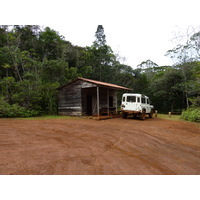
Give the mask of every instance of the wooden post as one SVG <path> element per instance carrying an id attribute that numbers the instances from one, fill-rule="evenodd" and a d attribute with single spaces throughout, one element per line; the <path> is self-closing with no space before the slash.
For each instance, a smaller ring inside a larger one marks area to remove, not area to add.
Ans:
<path id="1" fill-rule="evenodd" d="M 116 98 L 115 96 L 116 100 L 116 116 L 118 114 L 117 111 L 117 89 L 116 91 Z"/>
<path id="2" fill-rule="evenodd" d="M 169 114 L 169 118 L 171 118 L 171 112 L 167 113 Z"/>
<path id="3" fill-rule="evenodd" d="M 109 115 L 109 89 L 107 89 L 107 107 L 108 117 Z"/>
<path id="4" fill-rule="evenodd" d="M 157 110 L 155 110 L 155 117 L 157 117 Z"/>
<path id="5" fill-rule="evenodd" d="M 100 118 L 99 107 L 99 86 L 97 86 L 97 110 L 98 120 Z"/>

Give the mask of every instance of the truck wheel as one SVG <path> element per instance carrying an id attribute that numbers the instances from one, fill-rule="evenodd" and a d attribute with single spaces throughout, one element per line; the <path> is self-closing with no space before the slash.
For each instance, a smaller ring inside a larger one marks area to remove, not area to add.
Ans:
<path id="1" fill-rule="evenodd" d="M 127 114 L 125 113 L 123 113 L 122 116 L 122 118 L 126 119 L 127 118 Z"/>
<path id="2" fill-rule="evenodd" d="M 146 111 L 144 109 L 140 115 L 140 118 L 141 120 L 145 120 L 146 116 Z"/>
<path id="3" fill-rule="evenodd" d="M 152 118 L 153 116 L 153 112 L 152 109 L 149 115 L 149 118 Z"/>

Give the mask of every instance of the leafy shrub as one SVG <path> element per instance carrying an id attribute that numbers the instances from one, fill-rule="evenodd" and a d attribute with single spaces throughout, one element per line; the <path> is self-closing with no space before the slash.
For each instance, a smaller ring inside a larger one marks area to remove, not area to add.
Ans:
<path id="1" fill-rule="evenodd" d="M 189 108 L 186 110 L 182 112 L 182 114 L 181 118 L 188 121 L 195 122 L 200 122 L 200 108 L 198 107 L 196 108 Z"/>
<path id="2" fill-rule="evenodd" d="M 39 114 L 39 112 L 38 111 L 30 110 L 27 109 L 18 105 L 19 104 L 15 104 L 11 105 L 4 100 L 5 99 L 0 99 L 0 117 L 5 117 L 9 118 L 14 117 L 27 117 L 38 116 Z"/>

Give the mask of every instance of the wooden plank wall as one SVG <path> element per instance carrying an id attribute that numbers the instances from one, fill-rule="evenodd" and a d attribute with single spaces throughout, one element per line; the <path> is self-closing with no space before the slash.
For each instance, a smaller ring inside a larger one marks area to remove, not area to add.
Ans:
<path id="1" fill-rule="evenodd" d="M 61 115 L 82 115 L 82 99 L 81 88 L 87 88 L 92 87 L 95 85 L 79 80 L 78 80 L 58 90 L 58 114 Z"/>

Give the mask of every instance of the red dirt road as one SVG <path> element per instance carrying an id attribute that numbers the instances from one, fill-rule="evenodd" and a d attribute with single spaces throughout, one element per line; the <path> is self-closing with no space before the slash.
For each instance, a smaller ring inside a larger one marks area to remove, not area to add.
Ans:
<path id="1" fill-rule="evenodd" d="M 59 175 L 66 174 L 78 175 L 89 174 L 107 175 L 119 174 L 117 175 L 152 174 L 157 175 L 161 174 L 165 175 L 174 174 L 200 174 L 200 126 L 193 123 L 177 121 L 165 120 L 157 118 L 149 119 L 143 121 L 132 119 L 125 119 L 120 118 L 114 119 L 97 121 L 90 119 L 66 119 L 28 120 L 0 119 L 0 174 L 15 174 L 19 175 L 28 174 L 34 174 L 38 175 L 43 174 L 55 174 Z"/>

